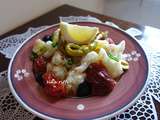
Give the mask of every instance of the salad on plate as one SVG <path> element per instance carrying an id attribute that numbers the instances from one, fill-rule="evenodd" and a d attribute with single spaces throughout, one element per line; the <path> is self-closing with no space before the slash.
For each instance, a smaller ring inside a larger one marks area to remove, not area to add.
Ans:
<path id="1" fill-rule="evenodd" d="M 125 41 L 121 41 L 119 44 L 115 44 L 113 40 L 108 37 L 109 31 L 100 31 L 98 27 L 81 26 L 64 22 L 61 22 L 58 29 L 52 34 L 43 36 L 43 38 L 37 39 L 33 46 L 31 55 L 31 59 L 33 62 L 33 72 L 36 80 L 44 91 L 49 95 L 57 98 L 72 97 L 79 97 L 100 96 L 104 96 L 109 95 L 116 85 L 116 84 L 123 73 L 129 69 L 129 63 L 122 58 L 123 53 L 125 49 Z"/>

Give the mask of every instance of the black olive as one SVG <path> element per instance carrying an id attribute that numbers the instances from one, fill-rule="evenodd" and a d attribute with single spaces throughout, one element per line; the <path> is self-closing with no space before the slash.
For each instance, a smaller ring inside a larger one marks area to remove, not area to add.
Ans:
<path id="1" fill-rule="evenodd" d="M 35 78 L 37 82 L 38 82 L 40 86 L 44 87 L 42 75 L 44 75 L 40 72 L 34 72 Z"/>
<path id="2" fill-rule="evenodd" d="M 91 95 L 91 91 L 92 91 L 91 85 L 87 82 L 85 81 L 79 85 L 77 91 L 77 96 L 80 97 L 86 97 Z"/>
<path id="3" fill-rule="evenodd" d="M 46 35 L 41 39 L 45 42 L 50 41 L 52 41 L 52 36 L 50 35 Z"/>

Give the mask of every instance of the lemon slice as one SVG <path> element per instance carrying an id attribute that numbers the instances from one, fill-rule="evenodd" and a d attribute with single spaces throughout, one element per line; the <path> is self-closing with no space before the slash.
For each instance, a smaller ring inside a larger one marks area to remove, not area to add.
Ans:
<path id="1" fill-rule="evenodd" d="M 87 44 L 94 40 L 96 36 L 99 31 L 100 30 L 96 27 L 82 26 L 70 24 L 65 22 L 61 22 L 60 24 L 61 36 L 62 39 L 68 41 L 66 42 L 70 42 L 75 43 L 80 45 L 85 44 Z"/>

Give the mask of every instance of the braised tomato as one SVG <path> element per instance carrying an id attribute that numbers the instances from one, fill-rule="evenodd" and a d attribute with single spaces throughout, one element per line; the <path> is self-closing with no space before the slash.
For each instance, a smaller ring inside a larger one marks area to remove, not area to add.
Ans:
<path id="1" fill-rule="evenodd" d="M 50 95 L 54 97 L 65 97 L 67 93 L 66 92 L 66 87 L 64 83 L 65 82 L 60 81 L 54 74 L 55 73 L 47 72 L 44 74 L 43 73 L 43 78 L 44 88 L 46 92 Z"/>
<path id="2" fill-rule="evenodd" d="M 112 79 L 107 72 L 103 64 L 101 63 L 92 63 L 89 67 L 86 72 L 87 74 L 86 79 L 87 77 L 87 82 L 91 84 L 92 88 L 92 95 L 94 95 L 101 96 L 109 94 L 112 91 L 116 84 L 115 80 Z"/>

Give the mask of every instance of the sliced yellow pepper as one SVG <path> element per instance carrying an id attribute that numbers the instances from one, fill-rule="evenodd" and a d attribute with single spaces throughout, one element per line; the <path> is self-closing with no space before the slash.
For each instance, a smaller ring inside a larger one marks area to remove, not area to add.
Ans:
<path id="1" fill-rule="evenodd" d="M 129 63 L 127 61 L 123 60 L 120 61 L 120 62 L 122 66 L 123 69 L 125 70 L 129 69 Z"/>
<path id="2" fill-rule="evenodd" d="M 80 48 L 82 47 L 78 45 L 73 43 L 68 43 L 65 48 L 65 49 L 68 54 L 68 55 L 73 56 L 81 56 L 85 55 L 84 51 Z"/>
<path id="3" fill-rule="evenodd" d="M 80 48 L 86 55 L 89 51 L 90 53 L 90 50 L 88 46 L 89 45 L 82 45 Z"/>
<path id="4" fill-rule="evenodd" d="M 89 49 L 91 50 L 95 50 L 97 46 L 98 42 L 97 44 L 97 41 L 92 42 L 94 43 L 89 44 Z"/>
<path id="5" fill-rule="evenodd" d="M 91 51 L 95 50 L 97 45 L 97 42 L 94 42 L 88 45 L 78 45 L 74 43 L 68 43 L 65 48 L 65 49 L 68 54 L 68 55 L 73 56 L 82 56 L 90 52 Z"/>

